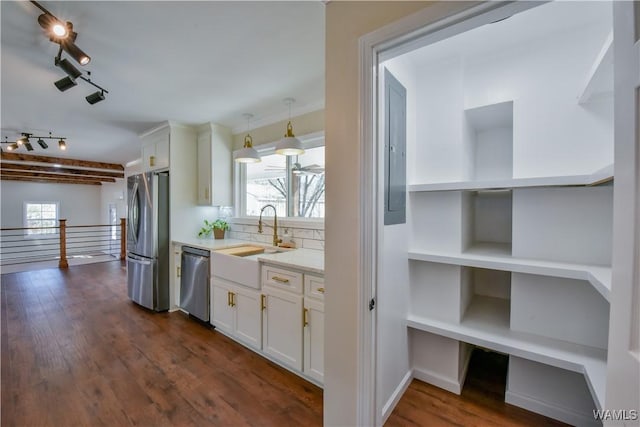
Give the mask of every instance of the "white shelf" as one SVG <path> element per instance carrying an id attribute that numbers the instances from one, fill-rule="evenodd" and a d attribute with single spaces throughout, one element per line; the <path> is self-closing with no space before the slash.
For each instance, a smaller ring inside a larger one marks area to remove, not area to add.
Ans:
<path id="1" fill-rule="evenodd" d="M 512 257 L 510 253 L 510 245 L 497 243 L 480 243 L 464 252 L 457 253 L 414 251 L 409 251 L 408 258 L 414 260 L 457 265 L 540 275 L 589 281 L 608 302 L 611 288 L 611 267 L 518 258 Z"/>
<path id="2" fill-rule="evenodd" d="M 612 180 L 614 170 L 613 163 L 591 174 L 581 175 L 564 176 L 521 178 L 499 180 L 481 181 L 470 181 L 448 182 L 421 184 L 412 184 L 408 185 L 408 192 L 424 192 L 445 191 L 468 190 L 478 191 L 481 190 L 491 190 L 538 187 L 569 186 L 592 186 L 602 184 Z"/>
<path id="3" fill-rule="evenodd" d="M 589 347 L 535 335 L 512 331 L 509 327 L 509 301 L 491 297 L 475 296 L 468 308 L 460 324 L 411 315 L 409 315 L 407 322 L 408 327 L 424 331 L 515 356 L 584 374 L 591 393 L 598 407 L 602 408 L 604 402 L 606 381 L 606 350 Z"/>
<path id="4" fill-rule="evenodd" d="M 583 88 L 578 98 L 578 103 L 583 104 L 589 102 L 594 95 L 613 92 L 613 32 L 611 31 L 608 35 L 601 49 L 588 73 L 584 83 Z"/>

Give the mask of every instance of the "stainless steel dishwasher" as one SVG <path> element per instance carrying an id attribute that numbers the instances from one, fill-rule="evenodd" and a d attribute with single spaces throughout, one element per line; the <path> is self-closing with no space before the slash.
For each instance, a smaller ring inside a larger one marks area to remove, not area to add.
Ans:
<path id="1" fill-rule="evenodd" d="M 203 321 L 208 322 L 210 318 L 209 300 L 210 286 L 210 252 L 206 250 L 184 246 L 182 247 L 181 266 L 180 297 L 180 307 L 191 315 Z"/>

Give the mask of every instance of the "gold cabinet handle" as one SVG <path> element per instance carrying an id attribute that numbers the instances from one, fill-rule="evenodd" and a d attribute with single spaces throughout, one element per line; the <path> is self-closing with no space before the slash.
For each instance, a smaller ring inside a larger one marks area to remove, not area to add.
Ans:
<path id="1" fill-rule="evenodd" d="M 149 159 L 149 163 L 151 167 L 155 166 L 156 161 L 156 157 L 154 156 L 150 156 Z"/>
<path id="2" fill-rule="evenodd" d="M 236 305 L 236 303 L 235 298 L 236 294 L 232 292 L 230 292 L 231 302 L 231 307 L 235 307 Z"/>
<path id="3" fill-rule="evenodd" d="M 303 327 L 305 327 L 309 324 L 308 319 L 308 310 L 309 309 L 305 308 L 303 310 Z"/>
<path id="4" fill-rule="evenodd" d="M 177 266 L 177 277 L 181 277 L 181 267 L 179 266 Z"/>
<path id="5" fill-rule="evenodd" d="M 274 276 L 273 275 L 272 280 L 282 283 L 288 283 L 289 281 L 289 279 L 278 277 L 280 276 Z"/>
<path id="6" fill-rule="evenodd" d="M 209 188 L 207 187 L 205 187 L 204 192 L 204 196 L 205 200 L 208 200 L 209 198 Z"/>
<path id="7" fill-rule="evenodd" d="M 263 312 L 266 308 L 266 295 L 262 294 L 261 297 L 261 309 Z"/>
<path id="8" fill-rule="evenodd" d="M 231 306 L 231 292 L 228 291 L 227 293 L 228 295 L 228 306 Z"/>
<path id="9" fill-rule="evenodd" d="M 321 288 L 317 288 L 317 291 L 320 293 L 324 294 L 325 290 L 325 288 L 323 287 L 319 287 Z"/>

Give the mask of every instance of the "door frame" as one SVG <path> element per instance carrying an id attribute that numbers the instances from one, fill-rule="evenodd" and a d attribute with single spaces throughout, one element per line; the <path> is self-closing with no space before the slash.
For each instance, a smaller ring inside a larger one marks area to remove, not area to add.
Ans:
<path id="1" fill-rule="evenodd" d="M 377 310 L 369 311 L 369 303 L 376 300 L 379 271 L 378 259 L 380 255 L 379 238 L 382 231 L 381 219 L 382 215 L 378 182 L 383 171 L 379 169 L 381 135 L 379 133 L 379 106 L 381 98 L 379 91 L 379 64 L 395 57 L 485 24 L 499 20 L 540 5 L 546 2 L 453 2 L 438 2 L 415 13 L 365 35 L 359 39 L 359 92 L 360 196 L 360 218 L 359 233 L 360 239 L 358 292 L 360 296 L 358 314 L 358 369 L 357 414 L 358 425 L 380 425 L 384 423 L 382 408 L 378 408 L 376 400 L 377 360 Z"/>

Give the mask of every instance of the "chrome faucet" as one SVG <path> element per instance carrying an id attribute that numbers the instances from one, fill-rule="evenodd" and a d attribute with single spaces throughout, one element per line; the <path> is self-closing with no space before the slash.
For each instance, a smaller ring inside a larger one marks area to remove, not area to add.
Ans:
<path id="1" fill-rule="evenodd" d="M 262 227 L 263 227 L 262 218 L 263 211 L 268 207 L 269 207 L 273 208 L 274 212 L 274 219 L 273 232 L 274 230 L 273 239 L 273 245 L 278 247 L 278 243 L 282 242 L 282 240 L 278 238 L 277 231 L 277 213 L 276 208 L 275 206 L 271 204 L 266 204 L 268 205 L 263 206 L 260 212 L 260 216 L 258 224 L 258 233 L 262 233 L 263 232 Z"/>

